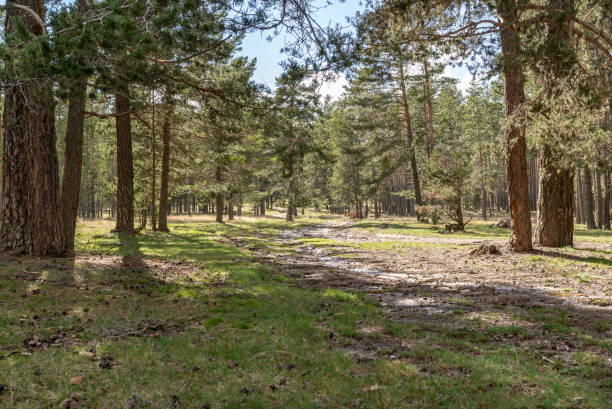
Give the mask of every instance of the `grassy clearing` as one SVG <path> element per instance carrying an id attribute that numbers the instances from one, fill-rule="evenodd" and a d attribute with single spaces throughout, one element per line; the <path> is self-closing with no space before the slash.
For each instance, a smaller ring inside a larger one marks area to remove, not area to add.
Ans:
<path id="1" fill-rule="evenodd" d="M 78 235 L 79 257 L 75 260 L 4 258 L 0 266 L 0 408 L 55 408 L 70 398 L 71 407 L 112 408 L 159 408 L 178 407 L 195 408 L 386 408 L 409 407 L 432 408 L 571 408 L 605 408 L 609 402 L 612 374 L 599 349 L 580 350 L 566 362 L 547 362 L 537 350 L 522 349 L 508 339 L 528 338 L 530 329 L 475 320 L 458 311 L 454 325 L 437 325 L 426 320 L 404 324 L 384 317 L 380 308 L 363 295 L 332 288 L 306 288 L 268 267 L 253 261 L 253 250 L 283 251 L 273 237 L 290 226 L 280 219 L 248 220 L 219 224 L 202 219 L 171 224 L 171 234 L 146 232 L 136 236 L 109 235 L 110 223 L 79 223 Z M 572 322 L 549 311 L 537 311 L 537 316 L 516 317 L 550 325 L 552 338 L 580 331 Z M 583 337 L 603 351 L 606 345 L 599 335 L 581 331 Z M 363 349 L 375 354 L 367 360 L 356 358 Z M 605 321 L 596 330 L 607 330 Z M 248 245 L 237 248 L 237 240 Z M 302 223 L 319 221 L 314 217 Z"/>

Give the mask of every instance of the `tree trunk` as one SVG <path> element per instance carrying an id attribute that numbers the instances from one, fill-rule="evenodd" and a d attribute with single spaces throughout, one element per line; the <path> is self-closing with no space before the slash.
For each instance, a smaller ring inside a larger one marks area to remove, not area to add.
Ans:
<path id="1" fill-rule="evenodd" d="M 153 231 L 157 231 L 156 218 L 156 148 L 155 107 L 155 100 L 152 96 L 152 110 L 151 133 L 151 154 L 152 158 L 151 179 L 151 226 Z"/>
<path id="2" fill-rule="evenodd" d="M 583 198 L 585 214 L 585 221 L 587 229 L 596 229 L 596 225 L 594 215 L 593 197 L 592 184 L 592 179 L 590 170 L 587 164 L 583 169 Z"/>
<path id="3" fill-rule="evenodd" d="M 557 166 L 557 161 L 551 154 L 549 146 L 544 146 L 540 159 L 540 179 L 537 206 L 537 221 L 535 233 L 535 241 L 539 246 L 554 247 L 573 245 L 573 232 L 574 228 L 573 211 L 574 199 L 573 195 L 574 189 L 574 174 L 573 169 L 562 169 Z"/>
<path id="4" fill-rule="evenodd" d="M 612 183 L 610 179 L 611 175 L 609 169 L 603 174 L 604 180 L 603 179 L 604 185 L 603 208 L 603 229 L 609 230 L 611 229 L 610 206 L 610 202 L 612 194 L 611 187 L 612 189 Z"/>
<path id="5" fill-rule="evenodd" d="M 428 57 L 429 56 L 425 55 L 423 64 L 424 68 L 425 89 L 426 95 L 425 97 L 426 101 L 426 109 L 428 138 L 427 142 L 426 147 L 427 156 L 430 157 L 434 147 L 434 135 L 433 118 L 432 95 L 431 91 L 429 70 L 428 63 Z"/>
<path id="6" fill-rule="evenodd" d="M 131 122 L 131 105 L 128 87 L 124 86 L 119 89 L 115 94 L 116 127 L 117 149 L 117 211 L 115 232 L 134 233 L 134 175 L 132 151 Z"/>
<path id="7" fill-rule="evenodd" d="M 294 181 L 293 176 L 290 178 L 288 182 L 288 203 L 286 217 L 286 221 L 293 221 L 294 210 L 293 206 L 294 196 Z"/>
<path id="8" fill-rule="evenodd" d="M 83 149 L 84 115 L 86 96 L 86 78 L 82 78 L 69 101 L 68 114 L 65 137 L 65 150 L 64 163 L 62 175 L 61 194 L 62 218 L 64 242 L 64 248 L 67 253 L 72 253 L 74 250 L 74 239 L 79 202 L 82 167 Z"/>
<path id="9" fill-rule="evenodd" d="M 228 220 L 234 220 L 234 214 L 233 197 L 233 193 L 229 193 L 228 204 Z"/>
<path id="10" fill-rule="evenodd" d="M 510 123 L 505 130 L 505 136 L 507 143 L 507 165 L 508 197 L 512 221 L 510 241 L 510 245 L 513 250 L 519 252 L 523 252 L 532 250 L 530 207 L 526 160 L 526 144 L 524 118 L 524 79 L 520 55 L 521 49 L 519 32 L 516 26 L 518 18 L 516 11 L 518 7 L 515 0 L 497 0 L 497 5 L 499 16 L 503 24 L 500 31 L 500 36 L 502 48 L 502 69 L 504 76 L 504 92 L 505 114 Z"/>
<path id="11" fill-rule="evenodd" d="M 418 167 L 417 167 L 415 151 L 413 143 L 413 135 L 411 125 L 411 119 L 405 82 L 403 62 L 400 60 L 399 65 L 399 69 L 402 104 L 406 129 L 407 147 L 411 166 L 415 198 L 417 205 L 422 205 L 422 198 L 418 173 Z"/>
<path id="12" fill-rule="evenodd" d="M 595 169 L 593 173 L 594 173 L 594 182 L 595 190 L 594 188 L 595 215 L 595 219 L 597 228 L 603 229 L 603 201 L 601 185 L 601 173 L 599 169 Z"/>
<path id="13" fill-rule="evenodd" d="M 3 248 L 40 256 L 62 255 L 64 243 L 63 235 L 55 128 L 55 104 L 52 93 L 52 84 L 45 80 L 34 80 L 15 78 L 14 84 L 7 84 L 5 88 L 5 102 L 3 118 L 3 167 L 2 220 L 0 231 L 0 238 Z M 14 31 L 16 22 L 21 19 L 29 31 L 35 36 L 42 35 L 42 29 L 33 18 L 14 8 L 10 8 L 6 11 L 5 34 Z M 22 0 L 14 3 L 28 7 L 44 19 L 45 13 L 42 1 Z"/>
<path id="14" fill-rule="evenodd" d="M 90 142 L 89 146 L 90 150 L 90 160 L 89 183 L 89 188 L 88 192 L 89 196 L 88 217 L 95 219 L 95 149 L 94 136 L 93 132 L 90 132 Z"/>
<path id="15" fill-rule="evenodd" d="M 60 198 L 61 202 L 61 210 L 64 244 L 64 251 L 69 254 L 74 253 L 74 240 L 79 203 L 82 169 L 83 147 L 84 122 L 87 87 L 87 78 L 83 77 L 77 80 L 70 96 L 65 137 L 65 149 Z M 87 10 L 87 0 L 77 0 L 77 6 L 79 14 L 84 14 Z"/>
<path id="16" fill-rule="evenodd" d="M 220 192 L 216 194 L 216 222 L 221 223 L 223 222 L 223 215 L 224 203 L 222 192 L 221 194 Z"/>
<path id="17" fill-rule="evenodd" d="M 462 193 L 463 192 L 459 191 L 456 200 L 456 220 L 460 230 L 464 232 L 465 226 L 462 208 Z"/>
<path id="18" fill-rule="evenodd" d="M 158 228 L 160 231 L 169 232 L 167 219 L 168 203 L 169 173 L 170 152 L 171 126 L 172 109 L 171 98 L 171 86 L 167 82 L 165 91 L 163 104 L 164 108 L 163 139 L 162 165 L 160 187 L 159 212 Z"/>
<path id="19" fill-rule="evenodd" d="M 582 191 L 582 179 L 578 168 L 575 170 L 576 176 L 576 182 L 575 184 L 576 188 L 575 192 L 576 198 L 576 224 L 583 224 L 585 219 L 584 214 L 583 192 Z"/>
<path id="20" fill-rule="evenodd" d="M 224 205 L 223 200 L 223 194 L 219 190 L 216 194 L 216 222 L 221 223 L 223 220 L 223 209 Z M 221 174 L 221 167 L 217 165 L 215 172 L 215 180 L 219 188 L 222 181 Z"/>

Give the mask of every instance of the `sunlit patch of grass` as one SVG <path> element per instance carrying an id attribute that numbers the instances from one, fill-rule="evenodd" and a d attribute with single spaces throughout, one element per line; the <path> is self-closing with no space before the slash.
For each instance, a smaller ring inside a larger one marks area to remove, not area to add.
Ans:
<path id="1" fill-rule="evenodd" d="M 330 246 L 337 245 L 340 243 L 339 242 L 333 239 L 321 238 L 300 238 L 299 241 L 305 244 L 316 246 Z"/>
<path id="2" fill-rule="evenodd" d="M 323 296 L 332 300 L 337 301 L 348 301 L 355 302 L 359 300 L 360 296 L 356 293 L 344 291 L 337 289 L 329 288 L 323 291 Z"/>
<path id="3" fill-rule="evenodd" d="M 379 241 L 357 242 L 344 241 L 339 243 L 344 246 L 363 249 L 373 251 L 393 251 L 401 253 L 416 249 L 435 248 L 456 248 L 460 246 L 446 243 L 416 242 L 406 241 Z"/>

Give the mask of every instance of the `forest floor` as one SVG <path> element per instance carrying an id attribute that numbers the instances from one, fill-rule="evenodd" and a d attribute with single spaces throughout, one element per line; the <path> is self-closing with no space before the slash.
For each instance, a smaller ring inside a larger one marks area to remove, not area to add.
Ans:
<path id="1" fill-rule="evenodd" d="M 290 224 L 277 217 L 247 218 L 218 225 L 209 216 L 173 217 L 169 234 L 148 231 L 135 236 L 110 234 L 111 221 L 79 222 L 77 235 L 78 251 L 74 259 L 36 259 L 4 255 L 0 263 L 0 408 L 585 408 L 608 408 L 612 395 L 612 233 L 576 229 L 575 248 L 539 249 L 529 254 L 512 254 L 505 246 L 508 230 L 489 226 L 493 222 L 472 222 L 465 233 L 442 234 L 439 227 L 404 219 L 354 221 L 322 215 L 310 215 Z M 473 255 L 469 253 L 483 244 L 495 244 L 501 255 Z"/>

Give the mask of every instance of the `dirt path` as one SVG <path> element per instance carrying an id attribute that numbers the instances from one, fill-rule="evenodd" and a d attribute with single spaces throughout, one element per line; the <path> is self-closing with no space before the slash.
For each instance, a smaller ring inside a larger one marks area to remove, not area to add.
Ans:
<path id="1" fill-rule="evenodd" d="M 523 255 L 510 253 L 502 248 L 505 241 L 457 238 L 375 234 L 353 230 L 346 224 L 319 224 L 282 232 L 276 242 L 295 250 L 295 254 L 287 256 L 273 255 L 274 261 L 288 269 L 298 272 L 302 279 L 348 288 L 383 293 L 380 297 L 388 304 L 407 307 L 430 306 L 433 301 L 428 297 L 418 297 L 405 294 L 392 295 L 384 290 L 421 290 L 426 287 L 433 291 L 464 296 L 494 304 L 523 303 L 551 307 L 562 304 L 582 309 L 588 308 L 591 313 L 612 314 L 612 269 L 606 266 L 589 266 L 584 261 L 593 256 L 586 251 L 552 250 L 534 254 Z M 409 246 L 400 250 L 378 250 L 374 251 L 338 245 L 318 246 L 305 244 L 300 240 L 305 238 L 328 239 L 352 243 L 389 241 L 413 244 L 431 244 L 453 245 L 448 247 Z M 497 244 L 503 250 L 503 255 L 470 256 L 469 252 L 474 246 L 485 242 Z M 442 303 L 436 308 L 426 308 L 426 310 L 440 312 L 457 307 L 451 303 Z M 560 266 L 554 269 L 547 261 L 547 256 L 560 260 Z"/>
<path id="2" fill-rule="evenodd" d="M 553 349 L 562 348 L 568 356 L 575 348 L 589 348 L 580 339 L 564 335 L 557 338 L 549 333 L 547 320 L 559 316 L 568 327 L 606 339 L 612 338 L 612 270 L 609 257 L 602 257 L 603 265 L 587 263 L 586 259 L 594 255 L 587 250 L 558 250 L 542 251 L 531 254 L 512 254 L 502 247 L 503 241 L 488 241 L 500 245 L 503 255 L 469 256 L 470 250 L 483 241 L 479 239 L 421 237 L 397 235 L 371 234 L 351 229 L 349 224 L 329 224 L 309 226 L 283 232 L 275 240 L 282 249 L 293 250 L 292 254 L 271 254 L 258 251 L 261 261 L 278 266 L 282 273 L 296 278 L 307 285 L 323 288 L 329 287 L 362 292 L 382 306 L 391 318 L 405 322 L 430 321 L 432 325 L 463 326 L 473 321 L 499 326 L 519 326 L 537 334 L 527 340 L 514 340 L 519 344 L 545 343 Z M 417 244 L 398 250 L 370 250 L 340 245 L 311 245 L 305 239 L 332 239 L 337 241 L 355 243 L 389 241 Z M 424 243 L 452 245 L 447 247 L 420 245 Z M 612 355 L 607 351 L 609 365 L 612 365 Z"/>

